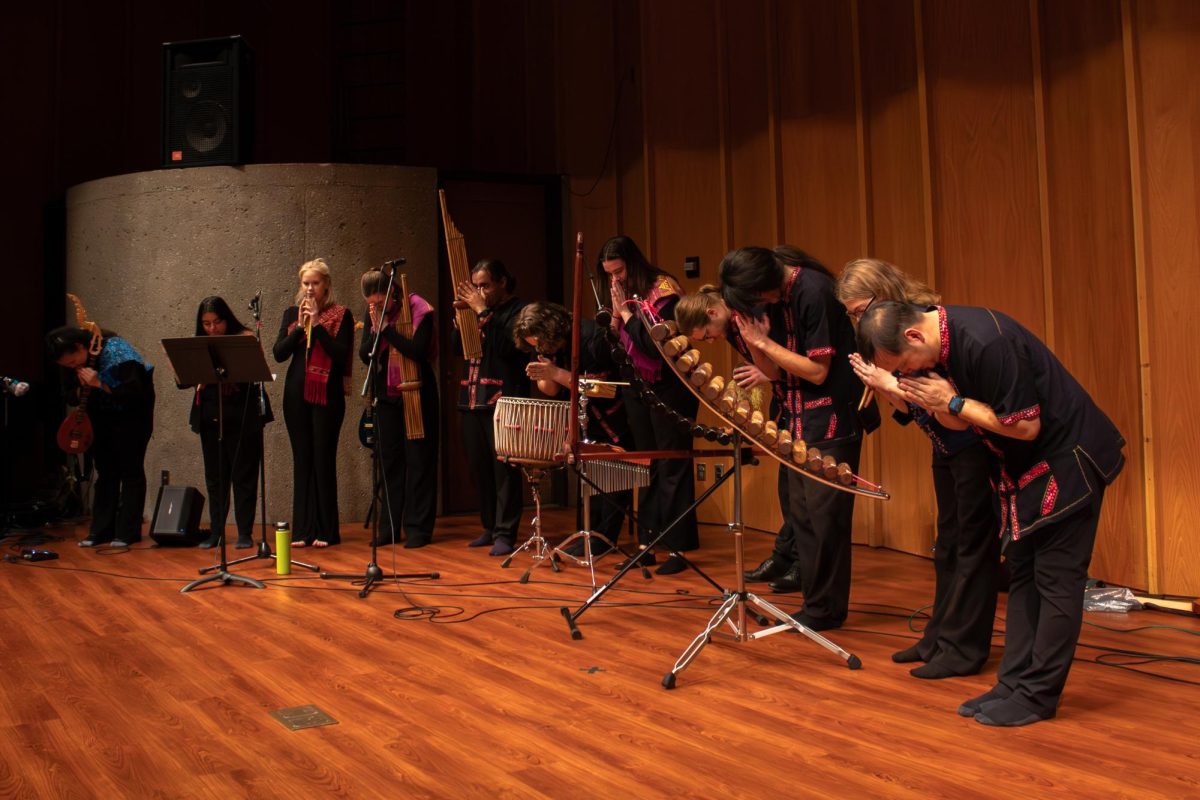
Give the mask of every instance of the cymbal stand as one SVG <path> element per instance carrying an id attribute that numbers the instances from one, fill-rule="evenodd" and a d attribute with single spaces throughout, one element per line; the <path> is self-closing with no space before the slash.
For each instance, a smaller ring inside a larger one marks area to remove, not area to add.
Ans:
<path id="1" fill-rule="evenodd" d="M 823 636 L 793 619 L 789 614 L 745 589 L 742 502 L 741 460 L 735 457 L 732 470 L 734 484 L 733 493 L 734 508 L 733 520 L 728 526 L 734 537 L 736 591 L 726 593 L 726 598 L 703 629 L 684 650 L 670 671 L 665 674 L 661 682 L 665 689 L 675 689 L 676 678 L 699 654 L 715 635 L 727 636 L 735 641 L 744 642 L 763 638 L 777 633 L 793 631 L 801 634 L 842 658 L 850 670 L 861 669 L 861 660 L 856 656 L 846 651 Z M 747 623 L 747 608 L 760 612 L 777 621 L 775 625 L 764 630 L 750 632 Z M 735 431 L 733 437 L 735 452 L 740 451 L 742 435 Z M 732 634 L 717 630 L 727 624 Z"/>

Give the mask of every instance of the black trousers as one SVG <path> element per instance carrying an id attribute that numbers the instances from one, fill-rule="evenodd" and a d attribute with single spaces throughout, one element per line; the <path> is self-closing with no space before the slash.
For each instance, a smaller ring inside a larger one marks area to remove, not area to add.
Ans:
<path id="1" fill-rule="evenodd" d="M 659 543 L 671 552 L 692 550 L 700 547 L 695 510 L 684 513 L 695 500 L 695 491 L 691 459 L 653 459 L 650 466 L 650 483 L 642 491 L 639 504 L 639 542 L 644 545 L 649 544 L 658 534 L 678 518 L 683 517 Z M 690 432 L 679 430 L 674 421 L 664 415 L 652 413 L 642 402 L 639 393 L 623 388 L 623 400 L 637 450 L 691 450 L 693 441 Z M 687 417 L 695 418 L 699 402 L 674 376 L 667 376 L 666 380 L 655 383 L 654 389 L 660 400 L 670 408 Z"/>
<path id="2" fill-rule="evenodd" d="M 1006 620 L 1005 652 L 998 672 L 998 684 L 1011 692 L 1011 699 L 1027 709 L 1044 717 L 1054 714 L 1066 682 L 1081 629 L 1085 586 L 1103 499 L 1104 484 L 1092 469 L 1093 493 L 1077 512 L 1010 544 L 1006 551 L 1011 573 Z"/>
<path id="3" fill-rule="evenodd" d="M 434 392 L 431 402 L 422 397 L 422 419 L 425 436 L 420 439 L 408 439 L 403 404 L 395 402 L 379 402 L 376 407 L 375 428 L 381 460 L 383 477 L 379 523 L 379 539 L 381 543 L 389 543 L 399 538 L 394 534 L 402 528 L 410 545 L 431 542 L 436 514 L 438 441 L 439 423 L 437 396 Z"/>
<path id="4" fill-rule="evenodd" d="M 223 535 L 228 512 L 229 500 L 232 486 L 234 513 L 239 538 L 252 538 L 258 497 L 259 470 L 262 453 L 262 428 L 256 424 L 244 426 L 240 423 L 226 424 L 223 446 L 219 438 L 216 424 L 202 428 L 200 434 L 211 527 L 213 535 Z"/>
<path id="5" fill-rule="evenodd" d="M 88 538 L 98 542 L 118 540 L 130 543 L 140 541 L 147 486 L 144 465 L 144 459 L 153 428 L 154 398 L 151 394 L 144 410 L 124 412 L 91 412 L 94 440 L 90 451 L 96 472 L 92 518 Z"/>
<path id="6" fill-rule="evenodd" d="M 338 392 L 324 407 L 306 402 L 301 393 L 284 391 L 284 417 L 292 449 L 294 474 L 292 535 L 294 540 L 309 544 L 318 539 L 333 544 L 340 543 L 336 456 L 338 441 L 345 412 L 345 398 Z"/>
<path id="7" fill-rule="evenodd" d="M 993 460 L 986 446 L 979 442 L 948 458 L 934 454 L 933 476 L 938 512 L 935 552 L 935 595 L 931 618 L 918 645 L 918 652 L 923 660 L 938 664 L 958 675 L 976 674 L 989 657 L 996 605 L 1000 547 L 998 510 L 990 482 Z"/>
<path id="8" fill-rule="evenodd" d="M 481 523 L 485 531 L 490 531 L 495 536 L 515 540 L 518 534 L 523 510 L 522 477 L 519 468 L 505 464 L 496 458 L 493 425 L 494 409 L 490 409 L 461 412 L 461 427 L 468 460 L 479 498 Z"/>
<path id="9" fill-rule="evenodd" d="M 773 556 L 778 559 L 789 564 L 794 562 L 796 558 L 796 550 L 795 531 L 791 521 L 789 490 L 792 470 L 780 466 L 777 478 L 777 494 L 782 516 L 782 522 L 774 543 Z"/>
<path id="10" fill-rule="evenodd" d="M 805 614 L 813 618 L 840 624 L 847 617 L 851 579 L 852 533 L 851 529 L 855 495 L 841 491 L 804 477 L 788 469 L 789 528 L 792 532 L 794 544 L 792 558 L 799 562 Z M 858 472 L 861 440 L 820 448 L 821 452 L 849 465 L 854 472 Z"/>

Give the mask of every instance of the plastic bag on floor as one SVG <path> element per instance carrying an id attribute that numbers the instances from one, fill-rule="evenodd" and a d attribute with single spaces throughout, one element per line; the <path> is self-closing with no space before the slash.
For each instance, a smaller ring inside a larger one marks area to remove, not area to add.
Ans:
<path id="1" fill-rule="evenodd" d="M 1142 605 L 1128 588 L 1097 587 L 1085 589 L 1084 611 L 1124 613 L 1133 610 L 1142 610 Z"/>

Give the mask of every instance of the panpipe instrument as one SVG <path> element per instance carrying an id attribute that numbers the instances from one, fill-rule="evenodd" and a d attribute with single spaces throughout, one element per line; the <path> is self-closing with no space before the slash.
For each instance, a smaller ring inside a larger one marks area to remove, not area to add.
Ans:
<path id="1" fill-rule="evenodd" d="M 313 321 L 315 313 L 315 308 L 312 313 L 310 313 L 304 325 L 304 328 L 306 340 L 306 350 L 311 350 L 312 342 L 312 335 Z M 311 300 L 313 296 L 311 290 L 306 291 L 306 299 Z"/>
<path id="2" fill-rule="evenodd" d="M 423 439 L 425 435 L 421 405 L 421 382 L 419 365 L 413 360 L 401 355 L 401 382 L 399 386 L 403 405 L 407 440 Z M 411 340 L 413 336 L 413 324 L 411 303 L 405 274 L 400 274 L 400 289 L 401 295 L 398 318 L 395 324 L 396 332 Z"/>
<path id="3" fill-rule="evenodd" d="M 707 408 L 761 451 L 784 466 L 811 479 L 845 491 L 881 499 L 890 499 L 890 495 L 880 486 L 854 474 L 849 465 L 808 446 L 803 439 L 795 438 L 792 431 L 779 427 L 775 421 L 767 419 L 764 410 L 756 405 L 750 393 L 738 386 L 734 379 L 713 374 L 712 363 L 701 362 L 701 354 L 688 337 L 680 334 L 675 324 L 661 322 L 651 325 L 640 307 L 637 311 L 651 331 L 651 337 L 666 363 L 681 381 Z"/>
<path id="4" fill-rule="evenodd" d="M 448 213 L 444 190 L 439 190 L 438 194 L 445 233 L 447 252 L 452 284 L 455 291 L 464 282 L 470 283 L 470 267 L 467 255 L 464 236 L 455 226 Z M 472 309 L 455 306 L 455 317 L 462 344 L 464 357 L 468 359 L 479 359 L 482 355 L 482 343 L 476 314 Z"/>
<path id="5" fill-rule="evenodd" d="M 496 457 L 501 460 L 533 465 L 550 466 L 563 463 L 564 449 L 567 437 L 570 402 L 529 398 L 501 397 L 497 403 L 493 419 Z"/>
<path id="6" fill-rule="evenodd" d="M 87 385 L 80 385 L 79 402 L 76 408 L 69 412 L 57 431 L 56 440 L 59 447 L 68 454 L 82 454 L 89 448 L 94 439 L 93 427 L 87 412 L 87 402 L 91 387 Z M 67 297 L 74 305 L 77 324 L 79 328 L 90 331 L 92 335 L 87 351 L 87 367 L 93 367 L 102 349 L 103 339 L 99 325 L 87 318 L 87 313 L 79 298 L 75 294 L 67 293 Z"/>

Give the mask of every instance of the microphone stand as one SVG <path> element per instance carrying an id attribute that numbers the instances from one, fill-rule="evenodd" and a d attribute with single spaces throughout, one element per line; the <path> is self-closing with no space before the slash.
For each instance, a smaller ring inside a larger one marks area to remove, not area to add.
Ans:
<path id="1" fill-rule="evenodd" d="M 374 414 L 375 433 L 372 446 L 372 483 L 375 488 L 371 511 L 371 556 L 364 573 L 360 574 L 320 572 L 321 579 L 348 580 L 363 579 L 363 585 L 358 594 L 359 598 L 366 598 L 375 585 L 385 579 L 392 580 L 426 578 L 435 580 L 441 576 L 436 572 L 386 575 L 378 565 L 379 520 L 384 512 L 388 513 L 394 544 L 397 521 L 392 518 L 390 500 L 382 471 L 382 456 L 381 451 L 382 431 L 379 414 Z M 388 273 L 388 283 L 368 359 L 366 376 L 361 393 L 363 397 L 367 396 L 375 379 L 383 331 L 395 287 L 395 275 L 397 266 L 404 263 L 404 258 L 384 263 Z M 379 487 L 381 487 L 384 501 L 381 508 L 375 509 L 379 499 Z M 371 400 L 372 406 L 379 403 L 379 392 L 375 391 Z M 384 382 L 386 392 L 386 375 Z"/>
<path id="2" fill-rule="evenodd" d="M 255 554 L 237 559 L 229 563 L 230 566 L 257 559 L 266 559 L 277 560 L 278 556 L 273 553 L 268 540 L 268 525 L 266 507 L 265 422 L 260 424 L 258 433 L 260 447 L 259 460 L 261 531 L 261 539 Z M 262 327 L 261 314 L 261 291 L 248 303 L 255 323 L 255 335 L 260 344 Z M 257 382 L 259 414 L 261 421 L 266 417 L 267 402 L 264 384 Z M 319 566 L 294 559 L 289 563 L 319 573 Z M 214 568 L 209 566 L 200 572 L 202 573 Z"/>

